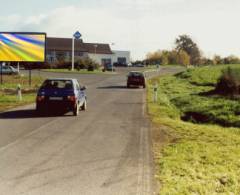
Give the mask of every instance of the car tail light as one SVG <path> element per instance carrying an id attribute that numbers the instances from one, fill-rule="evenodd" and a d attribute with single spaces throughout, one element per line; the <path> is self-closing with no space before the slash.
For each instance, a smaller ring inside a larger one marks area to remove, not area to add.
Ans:
<path id="1" fill-rule="evenodd" d="M 44 100 L 45 98 L 45 96 L 37 96 L 37 101 L 39 102 Z"/>
<path id="2" fill-rule="evenodd" d="M 68 100 L 74 102 L 76 102 L 76 97 L 74 96 L 68 96 Z"/>

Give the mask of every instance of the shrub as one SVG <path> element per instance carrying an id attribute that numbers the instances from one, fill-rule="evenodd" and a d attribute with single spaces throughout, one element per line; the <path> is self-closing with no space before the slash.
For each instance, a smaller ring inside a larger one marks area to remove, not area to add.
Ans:
<path id="1" fill-rule="evenodd" d="M 79 59 L 74 63 L 74 67 L 78 70 L 85 69 L 92 69 L 94 70 L 99 68 L 100 66 L 100 65 L 91 59 L 89 58 L 85 58 L 83 59 Z M 71 70 L 72 64 L 70 61 L 61 61 L 51 66 L 51 68 L 62 69 L 67 69 Z"/>
<path id="2" fill-rule="evenodd" d="M 216 92 L 219 94 L 225 95 L 229 95 L 233 96 L 236 95 L 240 95 L 240 69 L 232 68 L 231 69 L 230 67 L 225 70 L 224 69 L 221 77 L 220 77 L 216 87 Z"/>
<path id="3" fill-rule="evenodd" d="M 55 63 L 55 68 L 60 69 L 64 69 L 71 68 L 71 62 L 69 61 L 70 62 L 64 61 L 60 62 L 59 61 L 56 65 Z M 75 64 L 76 66 L 76 63 Z"/>
<path id="4" fill-rule="evenodd" d="M 21 65 L 19 66 L 23 66 L 25 70 L 26 69 L 48 69 L 52 67 L 52 65 L 47 62 L 24 62 L 19 64 Z"/>
<path id="5" fill-rule="evenodd" d="M 91 59 L 89 58 L 85 58 L 83 59 L 79 59 L 77 62 L 77 66 L 75 66 L 80 68 L 78 69 L 85 69 L 92 70 L 99 69 L 100 65 Z"/>

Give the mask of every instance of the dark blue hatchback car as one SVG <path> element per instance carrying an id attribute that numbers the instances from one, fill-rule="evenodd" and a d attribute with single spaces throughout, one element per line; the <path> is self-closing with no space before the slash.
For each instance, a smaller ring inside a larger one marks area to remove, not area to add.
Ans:
<path id="1" fill-rule="evenodd" d="M 58 79 L 48 79 L 44 81 L 37 94 L 36 103 L 36 108 L 37 112 L 41 113 L 45 113 L 48 111 L 55 110 L 72 111 L 75 116 L 79 115 L 79 110 L 86 110 L 87 106 L 86 95 L 85 91 L 86 89 L 85 87 L 81 87 L 76 79 L 64 79 L 60 78 Z"/>

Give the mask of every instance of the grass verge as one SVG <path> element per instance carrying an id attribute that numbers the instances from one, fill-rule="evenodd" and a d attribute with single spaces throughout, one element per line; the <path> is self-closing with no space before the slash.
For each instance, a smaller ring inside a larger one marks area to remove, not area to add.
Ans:
<path id="1" fill-rule="evenodd" d="M 222 67 L 212 68 L 208 67 L 203 68 L 190 70 L 177 76 L 166 76 L 150 80 L 148 86 L 148 110 L 154 124 L 158 126 L 162 126 L 167 127 L 168 141 L 161 150 L 159 147 L 154 147 L 157 168 L 156 177 L 161 184 L 160 195 L 188 194 L 240 194 L 240 180 L 239 176 L 240 172 L 240 128 L 226 128 L 213 124 L 195 124 L 188 122 L 181 121 L 182 110 L 190 105 L 187 104 L 193 99 L 192 94 L 196 95 L 202 92 L 211 90 L 221 72 Z M 200 98 L 194 102 L 199 104 L 198 108 L 210 106 L 214 101 L 208 101 Z M 158 100 L 155 104 L 152 100 L 153 98 L 153 87 L 156 82 L 159 84 Z M 176 104 L 176 100 L 184 97 L 187 98 L 186 104 Z M 199 73 L 207 71 L 208 75 Z M 226 100 L 225 105 L 231 104 Z M 214 107 L 207 108 L 214 110 Z M 216 103 L 219 99 L 214 99 Z M 209 76 L 214 74 L 217 76 Z M 154 146 L 158 146 L 157 142 Z M 221 110 L 225 109 L 222 106 Z M 205 97 L 208 99 L 212 97 Z M 187 74 L 187 76 L 182 75 Z"/>
<path id="2" fill-rule="evenodd" d="M 34 102 L 36 97 L 36 92 L 38 88 L 41 84 L 43 80 L 41 77 L 32 77 L 32 84 L 30 87 L 29 84 L 28 77 L 22 76 L 3 76 L 3 85 L 0 85 L 0 112 L 19 106 L 29 104 Z M 19 101 L 17 95 L 17 89 L 16 89 L 18 84 L 20 84 L 22 89 L 22 101 Z"/>
<path id="3" fill-rule="evenodd" d="M 23 96 L 23 100 L 21 101 L 19 101 L 17 95 L 9 94 L 7 94 L 0 92 L 0 112 L 5 111 L 12 108 L 19 106 L 26 105 L 34 102 L 36 97 L 36 94 L 34 93 L 25 93 L 21 96 Z"/>

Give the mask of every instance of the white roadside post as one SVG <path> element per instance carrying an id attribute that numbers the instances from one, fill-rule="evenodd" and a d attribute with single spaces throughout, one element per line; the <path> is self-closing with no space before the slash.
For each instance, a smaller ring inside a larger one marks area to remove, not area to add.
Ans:
<path id="1" fill-rule="evenodd" d="M 158 87 L 157 83 L 155 83 L 154 88 L 154 95 L 153 100 L 155 104 L 157 101 L 158 96 L 157 91 L 158 93 Z"/>
<path id="2" fill-rule="evenodd" d="M 21 86 L 19 83 L 17 86 L 17 93 L 18 101 L 22 101 L 22 97 Z"/>
<path id="3" fill-rule="evenodd" d="M 74 67 L 75 59 L 74 61 L 75 55 L 74 53 L 75 53 L 74 49 L 75 51 L 75 39 L 78 39 L 76 40 L 80 39 L 82 35 L 81 34 L 78 30 L 73 36 L 72 41 L 72 71 L 74 71 Z"/>

